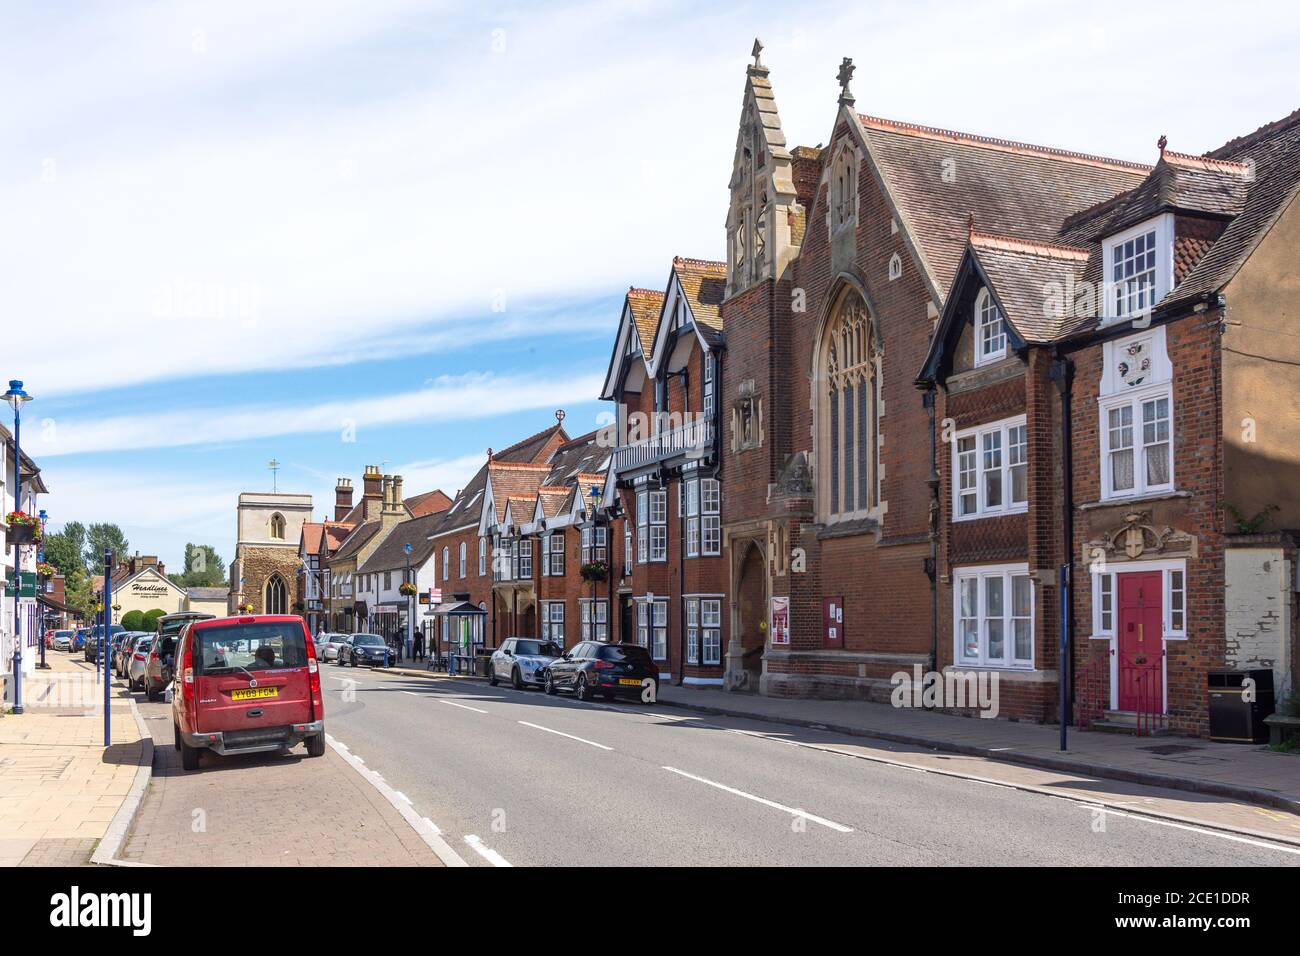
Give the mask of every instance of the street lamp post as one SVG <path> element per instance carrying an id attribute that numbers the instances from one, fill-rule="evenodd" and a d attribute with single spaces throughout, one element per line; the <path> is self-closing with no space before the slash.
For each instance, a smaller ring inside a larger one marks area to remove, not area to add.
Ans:
<path id="1" fill-rule="evenodd" d="M 406 632 L 404 640 L 408 656 L 412 651 L 413 637 L 413 619 L 414 612 L 413 607 L 414 595 L 406 595 L 408 605 L 407 609 Z M 404 583 L 412 584 L 410 560 L 413 546 L 408 542 L 404 544 L 405 568 Z M 398 657 L 398 664 L 402 663 L 403 646 L 399 642 Z"/>
<path id="2" fill-rule="evenodd" d="M 22 638 L 20 614 L 21 579 L 21 545 L 14 544 L 14 577 L 15 583 L 14 606 L 14 638 L 15 642 L 13 658 L 14 682 L 14 701 L 13 714 L 24 713 L 21 701 L 22 651 Z M 22 405 L 33 398 L 23 390 L 22 380 L 10 380 L 8 391 L 3 395 L 14 411 L 14 456 L 15 478 L 14 511 L 22 511 L 22 483 L 20 442 L 21 412 Z"/>
<path id="3" fill-rule="evenodd" d="M 102 664 L 103 672 L 104 745 L 107 749 L 111 744 L 110 695 L 110 679 L 107 648 L 108 622 L 112 596 L 112 581 L 114 553 L 111 549 L 106 548 L 104 552 L 103 619 L 104 625 L 101 631 L 98 663 Z"/>

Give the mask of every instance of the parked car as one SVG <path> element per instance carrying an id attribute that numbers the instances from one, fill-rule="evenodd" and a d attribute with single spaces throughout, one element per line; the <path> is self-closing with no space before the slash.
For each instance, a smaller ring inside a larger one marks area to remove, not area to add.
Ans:
<path id="1" fill-rule="evenodd" d="M 113 654 L 109 662 L 116 677 L 125 678 L 127 670 L 127 663 L 135 638 L 141 636 L 146 632 L 128 631 L 118 635 L 113 647 Z"/>
<path id="2" fill-rule="evenodd" d="M 392 658 L 392 652 L 381 636 L 369 633 L 353 633 L 345 643 L 341 644 L 337 653 L 337 663 L 345 666 L 372 665 L 389 666 Z"/>
<path id="3" fill-rule="evenodd" d="M 172 702 L 176 746 L 186 770 L 198 770 L 201 751 L 206 748 L 222 755 L 280 750 L 305 742 L 308 756 L 319 757 L 325 752 L 325 738 L 320 677 L 313 643 L 301 617 L 284 615 L 251 615 L 234 618 L 218 618 L 192 622 L 183 629 L 177 646 L 177 689 Z"/>
<path id="4" fill-rule="evenodd" d="M 66 651 L 72 651 L 74 647 L 76 631 L 69 629 L 55 631 L 53 636 L 52 649 Z"/>
<path id="5" fill-rule="evenodd" d="M 316 648 L 318 661 L 337 660 L 339 648 L 348 635 L 332 632 L 322 632 L 316 639 Z"/>
<path id="6" fill-rule="evenodd" d="M 146 663 L 144 689 L 147 700 L 154 701 L 159 699 L 173 678 L 175 651 L 177 640 L 184 626 L 194 621 L 212 619 L 214 615 L 197 612 L 178 612 L 158 618 L 157 639 L 152 643 Z"/>
<path id="7" fill-rule="evenodd" d="M 527 638 L 508 638 L 491 656 L 488 666 L 489 685 L 496 686 L 500 680 L 509 681 L 515 689 L 522 689 L 526 686 L 542 686 L 542 676 L 547 666 L 563 655 L 563 649 L 553 642 Z"/>
<path id="8" fill-rule="evenodd" d="M 73 650 L 83 650 L 85 646 L 86 641 L 90 628 L 79 628 L 74 631 Z"/>
<path id="9" fill-rule="evenodd" d="M 622 643 L 614 644 L 588 641 L 580 643 L 546 667 L 542 675 L 543 686 L 548 695 L 561 691 L 572 692 L 578 700 L 588 700 L 598 694 L 607 699 L 621 696 L 642 699 L 646 688 L 650 688 L 649 700 L 653 701 L 657 693 L 658 671 L 647 649 L 637 644 Z"/>
<path id="10" fill-rule="evenodd" d="M 100 625 L 88 630 L 83 650 L 85 661 L 98 662 L 99 653 L 104 637 L 104 629 Z M 124 632 L 125 628 L 119 624 L 113 624 L 108 626 L 108 637 L 110 641 L 114 635 Z"/>
<path id="11" fill-rule="evenodd" d="M 155 636 L 148 634 L 143 634 L 136 637 L 132 643 L 126 659 L 126 674 L 128 686 L 131 691 L 143 690 L 143 679 L 149 650 Z"/>

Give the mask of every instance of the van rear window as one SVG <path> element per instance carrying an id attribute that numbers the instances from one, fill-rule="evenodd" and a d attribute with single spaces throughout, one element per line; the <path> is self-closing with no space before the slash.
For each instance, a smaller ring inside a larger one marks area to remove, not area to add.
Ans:
<path id="1" fill-rule="evenodd" d="M 241 624 L 192 630 L 194 641 L 193 655 L 196 673 L 210 675 L 307 666 L 307 654 L 302 624 L 294 621 Z"/>

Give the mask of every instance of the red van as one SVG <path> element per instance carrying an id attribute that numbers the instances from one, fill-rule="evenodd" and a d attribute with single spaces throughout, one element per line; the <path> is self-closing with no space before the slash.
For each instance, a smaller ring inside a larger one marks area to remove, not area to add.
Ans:
<path id="1" fill-rule="evenodd" d="M 186 770 L 197 770 L 202 748 L 224 755 L 280 750 L 306 741 L 308 756 L 317 757 L 324 754 L 323 701 L 315 650 L 302 617 L 283 615 L 257 615 L 195 621 L 186 626 L 177 644 L 173 712 L 176 745 Z"/>

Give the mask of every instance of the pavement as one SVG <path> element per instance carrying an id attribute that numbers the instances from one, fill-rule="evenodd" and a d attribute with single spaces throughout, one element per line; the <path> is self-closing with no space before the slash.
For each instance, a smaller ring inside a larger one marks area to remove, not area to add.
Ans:
<path id="1" fill-rule="evenodd" d="M 102 686 L 96 684 L 93 665 L 84 661 L 80 653 L 46 651 L 49 671 L 37 671 L 23 679 L 24 715 L 0 715 L 0 866 L 86 865 L 130 796 L 151 749 L 127 699 L 115 697 L 109 705 L 113 746 L 104 748 Z"/>
<path id="2" fill-rule="evenodd" d="M 816 729 L 638 703 L 589 703 L 417 672 L 324 668 L 332 733 L 411 801 L 415 813 L 437 820 L 445 838 L 473 865 L 1098 865 L 1300 865 L 1300 817 L 1223 798 L 1014 764 Z"/>
<path id="3" fill-rule="evenodd" d="M 944 752 L 1227 798 L 1300 815 L 1300 755 L 1273 752 L 1261 745 L 1224 744 L 1196 738 L 1137 736 L 1069 729 L 1067 751 L 1059 750 L 1059 726 L 951 715 L 862 701 L 777 698 L 698 687 L 664 685 L 659 688 L 659 704 L 707 714 L 768 722 L 894 742 Z M 431 672 L 412 668 L 393 668 L 394 673 L 429 677 Z M 457 680 L 476 681 L 480 678 L 458 676 Z"/>

